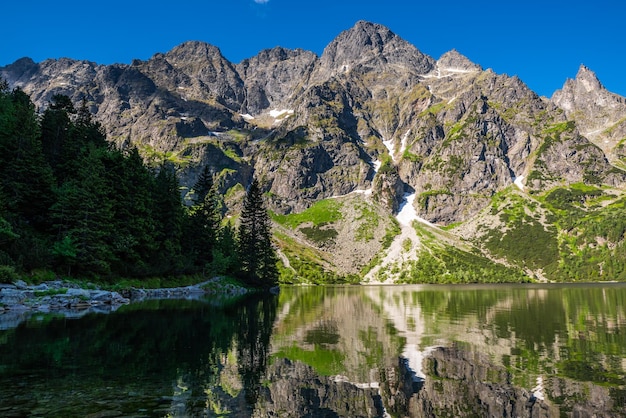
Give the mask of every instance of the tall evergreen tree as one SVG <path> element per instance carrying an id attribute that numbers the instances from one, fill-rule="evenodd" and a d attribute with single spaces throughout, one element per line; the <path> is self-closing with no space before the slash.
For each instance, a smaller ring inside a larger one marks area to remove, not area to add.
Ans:
<path id="1" fill-rule="evenodd" d="M 41 132 L 43 151 L 57 178 L 60 183 L 64 180 L 63 175 L 59 175 L 59 166 L 62 162 L 63 150 L 66 146 L 72 127 L 71 117 L 76 111 L 69 97 L 62 95 L 54 95 L 48 108 L 44 111 L 41 123 Z"/>
<path id="2" fill-rule="evenodd" d="M 238 252 L 243 278 L 250 284 L 269 288 L 277 283 L 278 273 L 276 265 L 277 261 L 276 253 L 271 240 L 271 222 L 265 207 L 261 190 L 257 180 L 253 179 L 249 187 L 245 198 L 238 231 Z"/>
<path id="3" fill-rule="evenodd" d="M 143 162 L 137 150 L 133 148 L 126 152 L 115 150 L 106 151 L 104 162 L 106 177 L 111 195 L 107 198 L 111 203 L 115 215 L 113 220 L 115 233 L 110 244 L 115 257 L 114 271 L 124 276 L 145 276 L 151 274 L 151 258 L 157 248 L 155 234 L 156 229 L 154 221 L 154 179 L 153 175 Z"/>
<path id="4" fill-rule="evenodd" d="M 74 259 L 76 264 L 75 271 L 80 274 L 89 275 L 107 275 L 111 273 L 111 265 L 114 261 L 115 257 L 110 245 L 115 235 L 113 203 L 109 198 L 111 194 L 110 186 L 106 180 L 106 172 L 103 162 L 102 151 L 94 149 L 83 162 L 84 164 L 74 178 L 66 180 L 58 191 L 58 200 L 51 210 L 57 231 L 57 240 L 56 249 L 67 248 L 70 242 L 75 246 L 76 257 Z M 65 264 L 68 260 L 62 252 L 58 252 Z"/>
<path id="5" fill-rule="evenodd" d="M 213 176 L 208 165 L 206 165 L 200 175 L 193 187 L 194 197 L 194 204 L 201 204 L 205 199 L 206 195 L 210 193 L 215 191 L 214 186 Z"/>
<path id="6" fill-rule="evenodd" d="M 152 264 L 157 270 L 154 274 L 176 274 L 181 272 L 183 268 L 181 243 L 183 231 L 184 214 L 177 177 L 173 167 L 169 164 L 164 163 L 160 167 L 155 180 L 155 187 L 153 192 L 154 204 L 155 235 L 157 250 Z"/>
<path id="7" fill-rule="evenodd" d="M 54 183 L 53 173 L 44 156 L 40 139 L 39 125 L 34 105 L 26 93 L 16 88 L 11 94 L 13 126 L 9 127 L 3 127 L 2 132 L 9 137 L 1 141 L 0 152 L 4 160 L 1 165 L 0 173 L 8 197 L 11 210 L 23 216 L 26 222 L 36 227 L 45 227 L 49 208 L 53 202 L 53 195 L 52 191 Z"/>
<path id="8" fill-rule="evenodd" d="M 2 189 L 0 186 L 0 265 L 13 265 L 14 261 L 7 251 L 8 249 L 8 244 L 19 238 L 19 235 L 14 232 L 11 223 L 5 219 L 6 214 L 4 205 L 5 199 L 3 195 Z"/>
<path id="9" fill-rule="evenodd" d="M 214 185 L 212 175 L 207 165 L 193 188 L 194 194 L 194 204 L 189 208 L 184 237 L 183 242 L 183 246 L 185 254 L 192 262 L 196 266 L 203 270 L 213 261 L 213 252 L 216 243 L 221 221 L 221 214 L 219 210 L 217 195 Z"/>
<path id="10" fill-rule="evenodd" d="M 236 231 L 229 219 L 229 221 L 219 229 L 216 245 L 213 250 L 212 271 L 213 274 L 237 274 L 240 266 L 237 247 Z"/>
<path id="11" fill-rule="evenodd" d="M 27 95 L 18 88 L 9 93 L 7 83 L 0 83 L 0 186 L 2 190 L 5 213 L 3 217 L 6 222 L 5 227 L 10 226 L 10 231 L 20 238 L 4 242 L 2 250 L 6 260 L 14 260 L 11 264 L 23 269 L 32 269 L 45 264 L 49 253 L 49 243 L 46 242 L 49 223 L 48 211 L 54 200 L 52 190 L 54 183 L 52 172 L 43 155 L 39 135 L 39 124 L 35 108 Z"/>
<path id="12" fill-rule="evenodd" d="M 72 127 L 70 131 L 70 139 L 63 150 L 63 155 L 69 157 L 76 153 L 86 153 L 90 145 L 97 148 L 107 148 L 109 147 L 104 130 L 101 124 L 93 119 L 92 115 L 89 110 L 88 104 L 86 98 L 83 98 L 80 106 L 76 111 Z"/>

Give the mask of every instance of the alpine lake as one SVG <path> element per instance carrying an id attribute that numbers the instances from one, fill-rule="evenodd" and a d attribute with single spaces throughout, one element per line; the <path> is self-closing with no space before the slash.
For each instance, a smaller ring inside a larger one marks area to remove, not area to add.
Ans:
<path id="1" fill-rule="evenodd" d="M 626 284 L 544 284 L 540 285 L 513 285 L 282 287 L 279 295 L 257 294 L 230 300 L 152 300 L 123 306 L 108 314 L 88 314 L 78 318 L 36 314 L 0 331 L 0 417 L 480 417 L 626 417 Z"/>

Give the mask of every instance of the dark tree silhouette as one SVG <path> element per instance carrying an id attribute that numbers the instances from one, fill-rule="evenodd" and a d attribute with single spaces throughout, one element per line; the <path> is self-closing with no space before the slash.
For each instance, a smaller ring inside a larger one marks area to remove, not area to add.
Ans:
<path id="1" fill-rule="evenodd" d="M 263 287 L 271 287 L 277 283 L 278 273 L 276 264 L 277 260 L 276 253 L 271 240 L 271 223 L 263 201 L 263 196 L 258 181 L 254 179 L 248 189 L 240 219 L 238 234 L 238 249 L 242 278 L 252 285 Z"/>

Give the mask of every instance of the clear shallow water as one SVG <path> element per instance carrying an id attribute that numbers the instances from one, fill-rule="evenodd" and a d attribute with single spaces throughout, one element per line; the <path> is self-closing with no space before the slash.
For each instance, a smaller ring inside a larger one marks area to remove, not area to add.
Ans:
<path id="1" fill-rule="evenodd" d="M 279 417 L 438 416 L 626 416 L 626 285 L 456 286 L 401 286 L 284 288 L 279 296 L 257 296 L 217 306 L 207 301 L 154 301 L 125 307 L 108 315 L 88 315 L 79 319 L 35 318 L 0 333 L 0 416 L 147 416 L 274 416 Z"/>

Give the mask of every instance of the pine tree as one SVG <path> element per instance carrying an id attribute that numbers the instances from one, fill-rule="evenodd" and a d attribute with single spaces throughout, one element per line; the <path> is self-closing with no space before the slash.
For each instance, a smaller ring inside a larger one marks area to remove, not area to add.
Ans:
<path id="1" fill-rule="evenodd" d="M 4 203 L 6 199 L 5 199 L 3 195 L 2 189 L 0 186 L 0 252 L 1 254 L 6 244 L 11 241 L 19 238 L 19 235 L 14 232 L 11 224 L 4 218 L 5 214 L 5 207 Z M 0 256 L 0 264 L 3 264 L 3 260 Z"/>
<path id="2" fill-rule="evenodd" d="M 42 225 L 52 203 L 52 189 L 54 182 L 52 172 L 44 157 L 39 137 L 39 127 L 35 108 L 30 99 L 23 91 L 16 89 L 5 97 L 7 101 L 2 112 L 5 116 L 0 124 L 0 175 L 7 200 L 7 206 L 10 211 L 21 216 L 29 224 L 37 226 Z"/>
<path id="3" fill-rule="evenodd" d="M 47 235 L 49 226 L 49 208 L 54 203 L 53 186 L 55 182 L 51 170 L 44 157 L 40 140 L 39 121 L 33 104 L 28 96 L 18 88 L 9 93 L 7 83 L 0 83 L 0 186 L 4 211 L 4 228 L 20 238 L 3 242 L 0 252 L 0 264 L 7 263 L 26 270 L 43 267 L 49 259 L 49 244 Z"/>
<path id="4" fill-rule="evenodd" d="M 208 165 L 206 165 L 203 170 L 198 179 L 193 187 L 194 204 L 200 204 L 204 202 L 205 198 L 210 192 L 214 191 L 214 185 L 213 176 Z"/>
<path id="5" fill-rule="evenodd" d="M 65 172 L 59 173 L 60 167 L 63 161 L 63 149 L 67 147 L 67 143 L 72 127 L 71 117 L 76 111 L 69 97 L 62 95 L 54 95 L 49 106 L 44 112 L 41 123 L 41 134 L 43 150 L 47 160 L 54 171 L 60 184 L 65 180 L 64 176 Z"/>
<path id="6" fill-rule="evenodd" d="M 155 237 L 157 249 L 152 265 L 156 268 L 155 274 L 179 274 L 183 268 L 181 243 L 183 234 L 184 214 L 179 188 L 179 183 L 174 169 L 170 164 L 163 163 L 155 179 L 154 200 L 154 213 Z"/>
<path id="7" fill-rule="evenodd" d="M 216 245 L 213 250 L 213 257 L 211 265 L 211 274 L 231 274 L 236 275 L 239 270 L 239 261 L 237 247 L 236 232 L 230 220 L 219 229 Z"/>
<path id="8" fill-rule="evenodd" d="M 113 270 L 123 276 L 148 276 L 151 272 L 151 258 L 156 249 L 154 214 L 154 179 L 153 175 L 143 162 L 136 149 L 131 149 L 126 152 L 114 150 L 107 150 L 104 161 L 106 172 L 106 179 L 110 187 L 111 194 L 107 199 L 112 203 L 114 214 L 114 227 L 115 233 L 110 244 L 116 260 Z"/>
<path id="9" fill-rule="evenodd" d="M 238 231 L 238 251 L 243 278 L 250 284 L 265 287 L 270 287 L 276 284 L 278 275 L 276 264 L 277 258 L 271 239 L 271 222 L 265 208 L 262 193 L 257 180 L 254 179 L 248 189 L 240 219 L 240 223 Z"/>
<path id="10" fill-rule="evenodd" d="M 109 145 L 106 139 L 106 135 L 102 126 L 99 122 L 93 120 L 86 98 L 83 98 L 80 106 L 76 112 L 74 119 L 73 128 L 70 133 L 71 147 L 67 147 L 65 152 L 71 152 L 72 148 L 78 152 L 86 152 L 87 148 L 91 145 L 97 148 L 108 148 Z"/>
<path id="11" fill-rule="evenodd" d="M 195 266 L 203 270 L 213 261 L 213 252 L 216 243 L 221 221 L 221 213 L 220 213 L 216 190 L 213 181 L 212 175 L 207 165 L 203 171 L 193 188 L 194 202 L 188 213 L 183 243 L 185 253 Z"/>
<path id="12" fill-rule="evenodd" d="M 52 208 L 52 214 L 57 231 L 57 241 L 54 248 L 58 250 L 65 247 L 68 242 L 75 244 L 76 257 L 68 257 L 61 251 L 56 251 L 61 264 L 67 265 L 72 259 L 75 263 L 75 272 L 82 275 L 107 275 L 111 273 L 111 264 L 116 260 L 110 245 L 115 234 L 113 203 L 109 198 L 111 194 L 110 186 L 106 180 L 106 171 L 103 163 L 102 150 L 93 150 L 83 162 L 84 164 L 74 177 L 65 181 L 58 191 L 58 200 Z"/>

